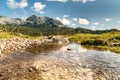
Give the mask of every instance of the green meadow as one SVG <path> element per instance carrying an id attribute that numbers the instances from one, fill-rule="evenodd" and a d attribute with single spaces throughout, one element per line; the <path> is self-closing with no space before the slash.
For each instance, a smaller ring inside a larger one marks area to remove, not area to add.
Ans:
<path id="1" fill-rule="evenodd" d="M 108 50 L 118 53 L 120 53 L 120 32 L 107 32 L 109 33 L 97 34 L 79 34 L 69 35 L 65 36 L 68 37 L 70 41 L 71 42 L 75 42 L 80 44 L 87 48 L 91 49 L 104 50 Z"/>

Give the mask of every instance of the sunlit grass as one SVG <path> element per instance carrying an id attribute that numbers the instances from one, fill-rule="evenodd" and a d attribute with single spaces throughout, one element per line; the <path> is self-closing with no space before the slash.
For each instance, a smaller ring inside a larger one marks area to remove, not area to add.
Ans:
<path id="1" fill-rule="evenodd" d="M 64 37 L 68 37 L 70 41 L 71 42 L 75 42 L 79 43 L 83 42 L 87 40 L 87 41 L 94 40 L 102 40 L 107 43 L 107 44 L 103 46 L 99 45 L 95 46 L 97 45 L 88 45 L 90 44 L 87 45 L 83 45 L 93 49 L 105 50 L 109 50 L 115 52 L 120 53 L 120 47 L 119 46 L 115 46 L 111 47 L 111 44 L 114 43 L 120 43 L 120 42 L 119 38 L 118 40 L 116 39 L 117 40 L 113 39 L 117 37 L 120 38 L 120 32 L 108 32 L 110 33 L 96 34 L 80 34 L 68 35 Z M 112 39 L 114 40 L 111 40 Z"/>
<path id="2" fill-rule="evenodd" d="M 37 38 L 41 38 L 41 36 L 39 37 L 35 37 L 22 34 L 18 33 L 5 32 L 0 32 L 0 39 L 3 38 L 15 38 L 13 37 L 26 38 L 33 39 Z"/>

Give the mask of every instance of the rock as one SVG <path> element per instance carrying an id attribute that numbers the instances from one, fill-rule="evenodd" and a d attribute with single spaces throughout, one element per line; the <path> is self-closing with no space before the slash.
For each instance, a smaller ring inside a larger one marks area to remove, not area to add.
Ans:
<path id="1" fill-rule="evenodd" d="M 2 52 L 0 49 L 0 54 L 1 56 Z"/>
<path id="2" fill-rule="evenodd" d="M 35 66 L 33 66 L 28 69 L 29 72 L 33 72 L 37 70 Z"/>
<path id="3" fill-rule="evenodd" d="M 59 37 L 54 37 L 52 38 L 52 42 L 60 44 L 68 44 L 69 42 L 70 41 L 66 38 L 65 38 L 58 36 Z"/>
<path id="4" fill-rule="evenodd" d="M 66 49 L 69 51 L 72 49 L 68 48 Z"/>
<path id="5" fill-rule="evenodd" d="M 108 65 L 108 67 L 113 68 L 119 67 L 115 64 L 112 63 Z"/>
<path id="6" fill-rule="evenodd" d="M 0 74 L 0 77 L 2 77 L 2 74 Z"/>
<path id="7" fill-rule="evenodd" d="M 112 47 L 119 46 L 120 46 L 120 43 L 112 43 L 111 45 Z"/>
<path id="8" fill-rule="evenodd" d="M 1 50 L 4 49 L 5 46 L 1 44 L 0 47 Z"/>
<path id="9" fill-rule="evenodd" d="M 44 38 L 46 39 L 34 39 L 34 40 L 26 38 L 22 38 L 14 37 L 16 38 L 5 39 L 1 39 L 0 42 L 0 55 L 4 55 L 5 52 L 7 52 L 7 54 L 18 50 L 22 50 L 26 49 L 31 46 L 33 45 L 37 45 L 35 46 L 40 45 L 43 43 L 47 43 L 45 44 L 50 43 L 64 44 L 68 43 L 68 40 L 64 38 L 60 37 L 56 37 L 51 39 Z"/>

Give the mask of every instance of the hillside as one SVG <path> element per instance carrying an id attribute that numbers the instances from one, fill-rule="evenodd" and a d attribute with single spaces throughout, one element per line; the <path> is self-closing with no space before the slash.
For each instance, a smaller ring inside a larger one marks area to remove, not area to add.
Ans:
<path id="1" fill-rule="evenodd" d="M 64 25 L 64 23 L 63 25 L 61 21 L 48 17 L 43 17 L 35 15 L 31 15 L 30 17 L 26 18 L 26 20 L 23 20 L 19 18 L 12 18 L 4 16 L 0 16 L 0 31 L 4 32 L 8 31 L 7 32 L 19 33 L 28 35 L 33 36 L 48 35 L 59 35 L 70 34 L 83 33 L 87 33 L 98 34 L 110 32 L 116 31 L 120 31 L 116 29 L 106 30 L 97 30 L 95 31 L 88 29 L 78 27 L 76 28 L 72 28 Z"/>
<path id="2" fill-rule="evenodd" d="M 27 26 L 30 25 L 40 25 L 53 26 L 62 27 L 66 26 L 62 24 L 63 23 L 58 20 L 48 17 L 44 17 L 35 15 L 31 15 L 30 17 L 26 18 L 26 20 L 23 20 L 19 18 L 12 18 L 5 16 L 0 16 L 0 24 L 7 25 L 23 25 L 21 26 L 25 25 Z"/>

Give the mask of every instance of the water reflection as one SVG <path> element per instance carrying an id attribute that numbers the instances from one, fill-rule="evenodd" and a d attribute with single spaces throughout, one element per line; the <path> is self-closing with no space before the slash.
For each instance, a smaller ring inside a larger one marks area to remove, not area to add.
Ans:
<path id="1" fill-rule="evenodd" d="M 108 51 L 100 51 L 92 50 L 88 50 L 84 48 L 80 45 L 76 44 L 73 43 L 73 44 L 68 45 L 61 48 L 60 50 L 50 54 L 48 55 L 54 57 L 52 58 L 57 58 L 57 60 L 63 60 L 74 63 L 76 65 L 78 65 L 84 68 L 86 68 L 91 69 L 94 73 L 94 77 L 95 75 L 96 79 L 103 80 L 105 77 L 105 80 L 119 80 L 120 78 L 120 54 L 118 54 Z M 69 48 L 70 50 L 67 49 Z"/>
<path id="2" fill-rule="evenodd" d="M 73 43 L 62 47 L 59 50 L 55 51 L 50 51 L 42 52 L 43 54 L 39 53 L 35 54 L 32 54 L 28 52 L 24 51 L 16 52 L 12 54 L 10 54 L 2 58 L 0 58 L 0 74 L 1 72 L 3 76 L 4 74 L 3 78 L 6 78 L 6 74 L 9 77 L 14 78 L 15 76 L 18 77 L 15 72 L 20 73 L 23 75 L 27 74 L 26 76 L 28 77 L 30 76 L 28 72 L 26 72 L 27 68 L 28 68 L 31 66 L 37 67 L 35 68 L 42 73 L 39 75 L 38 73 L 34 73 L 37 77 L 34 78 L 36 79 L 40 76 L 44 80 L 83 80 L 120 80 L 120 54 L 118 54 L 108 51 L 103 51 L 89 50 L 82 47 L 81 45 Z M 12 73 L 13 74 L 9 74 L 9 70 L 13 71 L 12 72 Z M 24 80 L 24 76 L 22 78 L 22 80 Z M 12 80 L 14 79 L 9 79 Z M 10 76 L 12 75 L 12 77 Z"/>
<path id="3" fill-rule="evenodd" d="M 116 67 L 120 68 L 120 54 L 118 54 L 108 51 L 100 51 L 92 50 L 88 50 L 82 47 L 81 45 L 73 43 L 74 44 L 70 44 L 61 48 L 59 51 L 54 52 L 54 54 L 52 53 L 53 54 L 49 54 L 49 55 L 57 57 L 60 59 L 65 58 L 68 60 L 73 60 L 78 61 L 84 63 L 85 61 L 85 63 L 90 65 L 91 67 L 94 63 L 96 64 L 97 62 L 103 64 L 107 64 L 109 66 L 108 64 L 112 64 L 114 67 L 116 64 Z M 69 48 L 70 50 L 67 49 Z"/>

